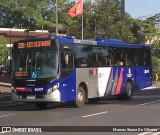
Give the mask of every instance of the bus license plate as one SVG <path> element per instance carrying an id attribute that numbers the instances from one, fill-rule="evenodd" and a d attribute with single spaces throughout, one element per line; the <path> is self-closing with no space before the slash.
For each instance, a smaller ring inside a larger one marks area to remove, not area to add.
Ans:
<path id="1" fill-rule="evenodd" d="M 29 95 L 28 94 L 27 99 L 35 99 L 35 95 Z"/>

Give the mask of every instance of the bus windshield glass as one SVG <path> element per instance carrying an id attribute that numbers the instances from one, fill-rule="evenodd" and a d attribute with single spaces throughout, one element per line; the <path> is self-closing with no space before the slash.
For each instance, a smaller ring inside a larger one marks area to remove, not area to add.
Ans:
<path id="1" fill-rule="evenodd" d="M 19 78 L 35 79 L 42 78 L 48 78 L 52 77 L 57 76 L 58 72 L 58 52 L 56 48 L 48 49 L 27 49 L 23 49 L 19 50 L 14 53 L 13 64 L 13 76 L 18 79 Z"/>

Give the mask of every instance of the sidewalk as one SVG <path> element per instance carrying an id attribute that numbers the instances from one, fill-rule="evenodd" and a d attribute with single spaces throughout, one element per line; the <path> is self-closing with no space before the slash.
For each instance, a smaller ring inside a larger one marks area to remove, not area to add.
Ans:
<path id="1" fill-rule="evenodd" d="M 0 95 L 5 94 L 10 94 L 11 92 L 11 84 L 9 83 L 0 82 Z"/>
<path id="2" fill-rule="evenodd" d="M 152 84 L 153 87 L 160 88 L 160 81 L 156 83 L 154 81 Z"/>

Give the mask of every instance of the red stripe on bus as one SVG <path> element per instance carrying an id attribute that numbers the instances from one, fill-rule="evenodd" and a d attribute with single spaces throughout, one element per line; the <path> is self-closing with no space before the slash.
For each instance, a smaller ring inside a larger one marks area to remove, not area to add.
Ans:
<path id="1" fill-rule="evenodd" d="M 122 68 L 120 74 L 120 75 L 117 86 L 116 91 L 115 95 L 116 93 L 116 95 L 120 94 L 120 89 L 122 85 L 123 78 L 122 73 L 123 75 L 122 70 Z"/>

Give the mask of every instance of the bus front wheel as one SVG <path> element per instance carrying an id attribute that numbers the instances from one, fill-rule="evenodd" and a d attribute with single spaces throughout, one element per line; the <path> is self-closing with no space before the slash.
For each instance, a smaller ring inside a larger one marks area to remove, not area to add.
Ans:
<path id="1" fill-rule="evenodd" d="M 76 101 L 75 102 L 75 106 L 79 108 L 84 106 L 85 102 L 85 92 L 83 88 L 84 87 L 79 86 L 77 90 Z"/>

